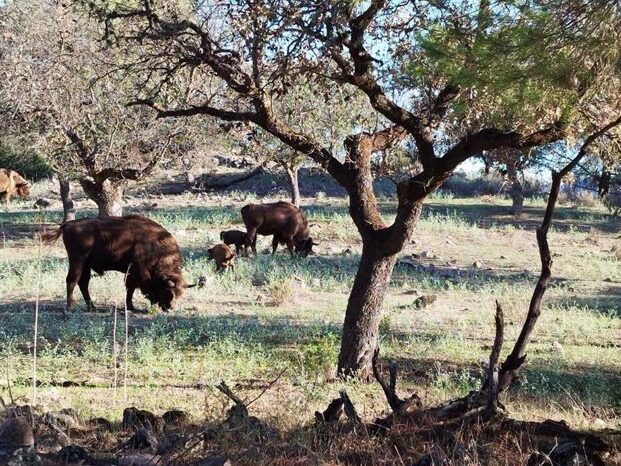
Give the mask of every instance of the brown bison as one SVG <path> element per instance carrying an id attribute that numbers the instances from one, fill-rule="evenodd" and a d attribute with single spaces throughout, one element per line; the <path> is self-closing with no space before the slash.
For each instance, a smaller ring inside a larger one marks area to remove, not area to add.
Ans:
<path id="1" fill-rule="evenodd" d="M 139 288 L 148 300 L 165 311 L 174 306 L 176 300 L 180 298 L 187 286 L 182 275 L 182 260 L 179 247 L 172 235 L 160 225 L 149 219 L 138 215 L 121 217 L 91 218 L 71 221 L 63 224 L 56 230 L 42 233 L 43 244 L 50 244 L 62 235 L 69 260 L 69 269 L 66 280 L 67 290 L 67 310 L 74 305 L 73 292 L 77 283 L 89 309 L 94 309 L 88 288 L 92 270 L 99 274 L 112 270 L 126 274 L 126 303 L 129 310 L 134 310 L 132 299 L 135 289 Z"/>
<path id="2" fill-rule="evenodd" d="M 227 231 L 222 231 L 220 234 L 220 238 L 222 242 L 228 246 L 234 244 L 236 249 L 236 254 L 239 255 L 241 251 L 245 250 L 245 247 L 250 244 L 248 241 L 248 237 L 246 233 L 242 231 L 238 230 L 229 230 Z"/>
<path id="3" fill-rule="evenodd" d="M 288 202 L 277 202 L 266 204 L 248 204 L 241 209 L 241 215 L 247 230 L 248 240 L 255 255 L 257 254 L 256 247 L 256 238 L 257 234 L 266 236 L 273 235 L 272 246 L 273 250 L 272 255 L 276 252 L 279 243 L 286 244 L 292 257 L 295 252 L 305 257 L 312 253 L 312 246 L 317 245 L 311 238 L 307 221 L 300 209 Z"/>
<path id="4" fill-rule="evenodd" d="M 13 194 L 25 199 L 29 194 L 28 182 L 15 171 L 7 169 L 0 169 L 0 199 L 8 203 Z"/>
<path id="5" fill-rule="evenodd" d="M 218 244 L 208 250 L 208 254 L 210 259 L 214 259 L 216 263 L 216 271 L 223 271 L 230 267 L 234 271 L 234 261 L 236 254 L 232 252 L 228 245 L 224 244 Z"/>

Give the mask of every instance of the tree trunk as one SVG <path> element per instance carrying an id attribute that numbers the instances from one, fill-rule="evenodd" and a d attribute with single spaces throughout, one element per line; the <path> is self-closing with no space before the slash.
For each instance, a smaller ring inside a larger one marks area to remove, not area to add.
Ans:
<path id="1" fill-rule="evenodd" d="M 300 196 L 298 176 L 299 168 L 298 166 L 292 167 L 284 166 L 289 186 L 291 197 L 291 201 L 296 207 L 300 207 Z"/>
<path id="2" fill-rule="evenodd" d="M 70 182 L 67 180 L 59 179 L 60 189 L 60 195 L 63 206 L 63 211 L 64 213 L 62 223 L 66 223 L 75 219 L 75 209 L 73 200 L 71 194 L 71 189 Z"/>
<path id="3" fill-rule="evenodd" d="M 338 374 L 346 376 L 354 375 L 364 380 L 369 380 L 373 377 L 372 372 L 372 360 L 378 341 L 378 329 L 381 316 L 381 309 L 398 255 L 385 256 L 381 255 L 379 245 L 374 242 L 365 242 L 363 246 L 362 254 L 353 286 L 349 297 L 343 329 L 338 365 Z"/>
<path id="4" fill-rule="evenodd" d="M 521 216 L 523 211 L 523 207 L 524 195 L 522 183 L 520 182 L 516 165 L 516 160 L 513 159 L 507 162 L 507 176 L 511 185 L 510 194 L 512 201 L 512 214 L 517 217 Z"/>
<path id="5" fill-rule="evenodd" d="M 116 180 L 107 179 L 102 182 L 93 181 L 89 179 L 84 179 L 81 183 L 86 195 L 97 204 L 99 210 L 98 217 L 122 216 L 122 197 L 126 184 L 125 180 L 116 181 Z"/>

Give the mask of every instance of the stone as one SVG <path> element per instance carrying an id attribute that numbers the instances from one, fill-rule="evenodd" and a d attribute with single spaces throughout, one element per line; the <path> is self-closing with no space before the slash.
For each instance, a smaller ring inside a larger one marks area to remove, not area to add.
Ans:
<path id="1" fill-rule="evenodd" d="M 217 455 L 207 458 L 198 464 L 201 466 L 232 466 L 232 463 L 226 456 L 222 455 Z"/>
<path id="2" fill-rule="evenodd" d="M 18 449 L 26 447 L 33 447 L 35 442 L 33 430 L 32 426 L 25 417 L 19 417 L 7 419 L 0 424 L 0 449 L 11 452 Z"/>
<path id="3" fill-rule="evenodd" d="M 475 261 L 473 264 L 473 267 L 476 269 L 480 269 L 484 267 L 484 266 L 483 262 L 479 261 Z"/>
<path id="4" fill-rule="evenodd" d="M 97 430 L 111 432 L 113 431 L 112 425 L 110 421 L 102 417 L 97 417 L 99 418 L 93 418 L 88 421 L 88 425 L 93 428 Z"/>
<path id="5" fill-rule="evenodd" d="M 413 304 L 417 309 L 421 309 L 426 307 L 434 303 L 437 299 L 437 295 L 433 294 L 429 294 L 431 295 L 424 295 L 419 297 L 415 300 Z"/>
<path id="6" fill-rule="evenodd" d="M 57 452 L 56 456 L 57 460 L 63 464 L 79 463 L 87 460 L 89 455 L 87 451 L 83 447 L 75 445 L 69 445 L 62 448 Z"/>
<path id="7" fill-rule="evenodd" d="M 37 453 L 34 447 L 25 447 L 16 450 L 6 465 L 11 466 L 40 466 L 42 463 L 41 457 Z"/>
<path id="8" fill-rule="evenodd" d="M 171 410 L 166 412 L 161 416 L 166 425 L 179 426 L 188 425 L 191 421 L 191 416 L 188 412 L 181 410 Z"/>
<path id="9" fill-rule="evenodd" d="M 158 462 L 160 458 L 159 456 L 153 454 L 139 453 L 134 454 L 126 455 L 118 459 L 118 466 L 152 466 Z"/>
<path id="10" fill-rule="evenodd" d="M 134 407 L 124 409 L 122 424 L 124 430 L 135 430 L 139 428 L 146 428 L 155 431 L 159 431 L 163 426 L 163 420 L 147 410 L 141 410 Z"/>
<path id="11" fill-rule="evenodd" d="M 159 444 L 159 442 L 155 434 L 151 430 L 144 428 L 138 428 L 135 432 L 133 436 L 129 439 L 128 444 L 133 448 L 138 450 L 149 449 L 154 452 L 156 452 Z"/>
<path id="12" fill-rule="evenodd" d="M 36 200 L 33 206 L 33 208 L 46 208 L 50 206 L 52 204 L 51 203 L 48 199 L 42 198 L 40 198 Z"/>

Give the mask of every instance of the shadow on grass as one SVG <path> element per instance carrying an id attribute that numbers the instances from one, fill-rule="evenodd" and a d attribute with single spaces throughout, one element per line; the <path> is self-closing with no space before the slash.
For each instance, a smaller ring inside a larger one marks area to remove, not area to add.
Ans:
<path id="1" fill-rule="evenodd" d="M 564 296 L 551 299 L 551 303 L 560 307 L 573 307 L 587 309 L 609 315 L 613 317 L 621 318 L 621 285 L 611 285 L 603 289 L 597 294 L 574 296 Z"/>

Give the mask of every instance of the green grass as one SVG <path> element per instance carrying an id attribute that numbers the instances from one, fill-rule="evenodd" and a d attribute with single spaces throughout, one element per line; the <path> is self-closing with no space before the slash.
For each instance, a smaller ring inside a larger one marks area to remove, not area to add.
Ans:
<path id="1" fill-rule="evenodd" d="M 253 406 L 254 413 L 287 430 L 312 421 L 312 411 L 324 407 L 345 385 L 367 419 L 386 408 L 378 385 L 332 381 L 344 311 L 360 252 L 360 242 L 343 200 L 329 198 L 304 207 L 309 220 L 322 226 L 313 232 L 321 244 L 318 257 L 291 260 L 286 253 L 238 259 L 236 273 L 216 274 L 206 255 L 206 246 L 217 241 L 219 230 L 240 224 L 239 210 L 244 200 L 221 199 L 217 202 L 186 196 L 158 201 L 161 206 L 144 213 L 136 202 L 128 211 L 142 212 L 161 223 L 174 234 L 182 247 L 187 281 L 206 275 L 207 287 L 189 290 L 180 308 L 168 314 L 137 314 L 130 317 L 128 398 L 122 388 L 122 366 L 119 372 L 119 389 L 113 390 L 112 306 L 122 310 L 122 275 L 113 272 L 92 279 L 91 292 L 101 313 L 87 315 L 81 307 L 64 320 L 58 314 L 64 304 L 65 254 L 61 243 L 43 249 L 39 261 L 36 241 L 15 226 L 57 222 L 59 211 L 33 212 L 20 202 L 0 214 L 5 240 L 0 251 L 0 358 L 7 362 L 13 395 L 30 399 L 33 316 L 38 274 L 41 269 L 38 369 L 38 402 L 43 408 L 71 406 L 87 414 L 119 418 L 123 406 L 134 405 L 158 412 L 178 406 L 206 418 L 217 417 L 226 401 L 210 386 L 224 378 L 244 397 L 255 397 L 263 385 L 285 370 L 280 382 Z M 506 333 L 505 354 L 518 334 L 539 269 L 533 225 L 544 209 L 541 200 L 527 206 L 525 218 L 516 224 L 506 214 L 507 200 L 489 202 L 435 197 L 430 200 L 412 243 L 401 257 L 430 250 L 435 258 L 400 262 L 395 269 L 380 328 L 383 357 L 395 359 L 401 369 L 401 389 L 405 392 L 417 391 L 428 404 L 466 393 L 476 386 L 492 340 L 494 300 L 499 298 L 505 309 Z M 521 385 L 505 396 L 512 415 L 526 419 L 563 418 L 576 427 L 617 426 L 621 420 L 621 262 L 609 251 L 618 240 L 617 225 L 600 210 L 562 208 L 549 239 L 554 256 L 554 281 L 545 299 L 543 313 L 530 346 Z M 437 302 L 421 310 L 411 305 L 418 294 L 437 293 Z M 122 361 L 124 314 L 118 314 L 117 337 Z M 380 205 L 388 221 L 394 213 L 395 205 L 387 200 Z M 269 239 L 260 239 L 260 252 L 269 246 Z M 481 268 L 472 267 L 476 261 L 484 262 Z M 148 307 L 141 297 L 137 306 Z M 351 256 L 342 252 L 351 247 Z"/>

